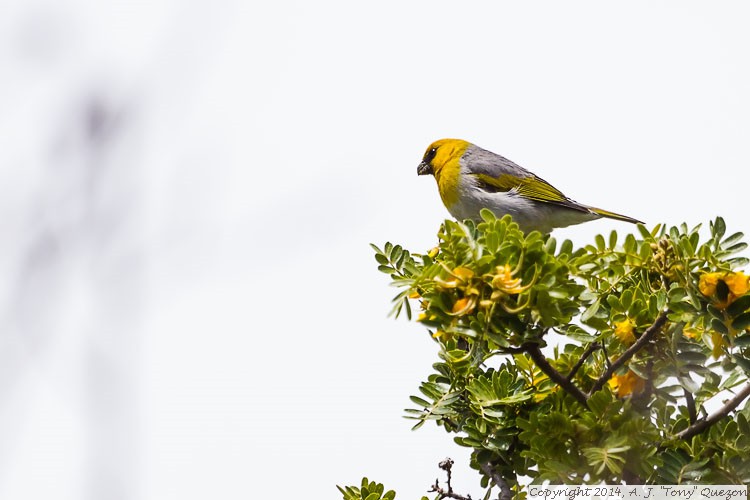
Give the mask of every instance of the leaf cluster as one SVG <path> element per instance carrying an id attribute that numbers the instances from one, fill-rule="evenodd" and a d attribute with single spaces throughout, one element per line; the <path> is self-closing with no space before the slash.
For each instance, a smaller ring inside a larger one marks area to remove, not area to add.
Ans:
<path id="1" fill-rule="evenodd" d="M 746 248 L 741 232 L 727 236 L 724 221 L 719 217 L 708 226 L 708 237 L 701 241 L 701 227 L 638 227 L 638 234 L 597 236 L 592 244 L 576 249 L 570 241 L 521 232 L 509 216 L 498 219 L 484 210 L 481 223 L 445 221 L 438 234 L 439 246 L 423 254 L 411 253 L 397 245 L 373 246 L 380 270 L 400 289 L 394 300 L 392 315 L 416 316 L 438 346 L 439 362 L 411 401 L 416 406 L 405 411 L 417 428 L 430 420 L 456 436 L 456 443 L 473 449 L 471 466 L 479 471 L 488 463 L 518 492 L 523 481 L 563 483 L 682 483 L 707 479 L 740 484 L 750 482 L 746 457 L 750 451 L 747 410 L 736 411 L 750 392 L 748 383 L 750 338 L 750 278 L 738 269 L 749 262 L 737 254 Z M 483 473 L 483 485 L 490 487 L 490 478 Z"/>
<path id="2" fill-rule="evenodd" d="M 337 486 L 338 490 L 342 493 L 344 500 L 394 500 L 396 495 L 395 491 L 391 490 L 385 491 L 384 485 L 374 481 L 370 481 L 364 476 L 359 487 L 353 486 L 344 486 L 346 487 Z"/>

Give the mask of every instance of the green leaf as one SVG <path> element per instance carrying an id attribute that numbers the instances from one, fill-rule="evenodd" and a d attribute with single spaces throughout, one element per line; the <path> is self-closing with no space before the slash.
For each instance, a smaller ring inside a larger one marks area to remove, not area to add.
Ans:
<path id="1" fill-rule="evenodd" d="M 493 212 L 490 210 L 486 208 L 482 208 L 480 211 L 480 217 L 486 222 L 492 222 L 496 220 L 498 220 L 497 219 Z"/>
<path id="2" fill-rule="evenodd" d="M 746 374 L 750 376 L 750 359 L 743 356 L 737 355 L 733 355 L 732 358 L 738 366 L 744 370 Z"/>
<path id="3" fill-rule="evenodd" d="M 594 336 L 586 330 L 575 324 L 571 324 L 561 329 L 564 334 L 572 339 L 585 343 L 589 343 L 595 341 L 597 336 Z"/>
<path id="4" fill-rule="evenodd" d="M 746 294 L 738 298 L 731 304 L 727 307 L 726 311 L 731 317 L 735 317 L 746 311 L 750 308 L 750 294 Z"/>
<path id="5" fill-rule="evenodd" d="M 610 232 L 609 241 L 609 247 L 610 249 L 614 249 L 616 247 L 618 236 L 617 232 L 614 230 Z"/>
<path id="6" fill-rule="evenodd" d="M 711 325 L 712 329 L 724 335 L 727 335 L 729 331 L 727 327 L 724 323 L 724 322 L 720 320 L 717 318 L 712 318 L 711 323 Z"/>
<path id="7" fill-rule="evenodd" d="M 729 236 L 721 242 L 721 247 L 725 248 L 734 244 L 741 240 L 744 236 L 745 235 L 741 232 L 737 232 Z"/>
<path id="8" fill-rule="evenodd" d="M 623 292 L 620 300 L 622 308 L 625 311 L 629 310 L 633 304 L 633 298 L 634 298 L 632 290 L 628 289 Z"/>
<path id="9" fill-rule="evenodd" d="M 748 247 L 748 244 L 744 242 L 740 242 L 742 243 L 737 243 L 724 249 L 725 252 L 730 253 L 738 253 L 744 250 Z"/>
<path id="10" fill-rule="evenodd" d="M 595 235 L 595 241 L 597 249 L 601 252 L 605 250 L 606 246 L 604 237 L 600 234 Z"/>
<path id="11" fill-rule="evenodd" d="M 737 413 L 737 421 L 739 432 L 744 435 L 750 436 L 750 423 L 746 417 L 743 413 Z"/>
<path id="12" fill-rule="evenodd" d="M 423 407 L 428 407 L 432 404 L 427 401 L 414 395 L 410 396 L 410 400 L 416 404 Z"/>
<path id="13" fill-rule="evenodd" d="M 654 241 L 654 237 L 643 224 L 639 224 L 636 226 L 639 232 L 640 232 L 643 239 L 648 242 Z"/>
<path id="14" fill-rule="evenodd" d="M 567 239 L 562 242 L 562 243 L 560 247 L 559 255 L 571 255 L 573 252 L 573 244 L 571 240 Z"/>
<path id="15" fill-rule="evenodd" d="M 724 221 L 722 217 L 717 217 L 714 222 L 711 226 L 711 230 L 714 236 L 717 241 L 722 238 L 726 231 L 726 226 Z"/>
<path id="16" fill-rule="evenodd" d="M 741 314 L 735 318 L 732 322 L 732 328 L 736 330 L 744 330 L 750 326 L 750 311 Z"/>
<path id="17" fill-rule="evenodd" d="M 585 322 L 594 316 L 598 311 L 601 305 L 599 300 L 597 300 L 588 307 L 581 316 L 581 322 Z"/>
<path id="18" fill-rule="evenodd" d="M 639 258 L 644 262 L 648 262 L 650 259 L 652 255 L 652 251 L 649 245 L 644 244 L 640 246 L 638 254 Z M 641 227 L 643 226 L 638 226 Z"/>
<path id="19" fill-rule="evenodd" d="M 375 256 L 376 261 L 380 264 L 388 264 L 389 261 L 387 257 L 381 253 L 376 253 Z"/>
<path id="20" fill-rule="evenodd" d="M 403 248 L 399 245 L 395 245 L 392 250 L 391 255 L 390 253 L 390 258 L 392 262 L 397 263 L 401 258 L 403 254 Z M 399 264 L 396 264 L 397 267 L 399 267 Z"/>
<path id="21" fill-rule="evenodd" d="M 606 389 L 605 390 L 601 390 L 591 396 L 588 401 L 588 404 L 593 413 L 598 417 L 604 416 L 603 415 L 611 401 L 611 397 Z"/>
<path id="22" fill-rule="evenodd" d="M 686 390 L 691 393 L 696 393 L 700 389 L 700 385 L 693 380 L 689 375 L 678 375 L 678 380 L 681 386 Z"/>
<path id="23" fill-rule="evenodd" d="M 521 393 L 515 394 L 510 396 L 499 399 L 497 403 L 508 405 L 522 402 L 527 401 L 533 397 L 533 394 L 529 393 Z"/>

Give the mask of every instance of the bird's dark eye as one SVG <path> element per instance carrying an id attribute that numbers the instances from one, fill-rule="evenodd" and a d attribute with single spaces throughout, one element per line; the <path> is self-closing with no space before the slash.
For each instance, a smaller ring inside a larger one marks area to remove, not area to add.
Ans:
<path id="1" fill-rule="evenodd" d="M 431 148 L 425 155 L 423 159 L 424 162 L 429 164 L 435 157 L 436 156 L 437 148 Z"/>

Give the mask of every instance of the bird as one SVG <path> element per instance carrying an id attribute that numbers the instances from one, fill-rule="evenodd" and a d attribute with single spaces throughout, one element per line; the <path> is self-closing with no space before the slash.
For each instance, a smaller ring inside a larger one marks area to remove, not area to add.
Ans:
<path id="1" fill-rule="evenodd" d="M 579 203 L 569 198 L 548 182 L 504 157 L 461 139 L 441 139 L 430 144 L 417 168 L 418 175 L 431 175 L 435 177 L 442 202 L 452 216 L 459 220 L 470 219 L 481 221 L 480 212 L 484 207 L 493 212 L 497 218 L 510 214 L 521 230 L 527 233 L 535 230 L 548 235 L 552 230 L 602 218 L 607 218 L 637 224 L 644 224 L 634 218 Z"/>

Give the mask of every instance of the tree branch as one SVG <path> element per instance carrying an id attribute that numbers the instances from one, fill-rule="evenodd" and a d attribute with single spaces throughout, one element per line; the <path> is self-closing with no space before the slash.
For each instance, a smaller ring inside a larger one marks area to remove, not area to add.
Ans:
<path id="1" fill-rule="evenodd" d="M 483 463 L 480 467 L 482 471 L 489 477 L 500 490 L 500 492 L 498 496 L 498 500 L 511 500 L 513 495 L 509 486 L 502 476 L 495 471 L 489 463 Z"/>
<path id="2" fill-rule="evenodd" d="M 451 458 L 447 458 L 438 464 L 440 469 L 445 470 L 447 474 L 447 479 L 448 493 L 452 493 L 453 491 L 451 483 L 452 475 L 452 467 L 454 462 Z"/>
<path id="3" fill-rule="evenodd" d="M 608 370 L 611 366 L 611 362 L 609 358 L 609 355 L 606 348 L 606 346 L 602 341 L 601 347 L 602 351 L 603 351 L 605 363 Z"/>
<path id="4" fill-rule="evenodd" d="M 580 369 L 591 354 L 602 347 L 598 342 L 592 342 L 588 347 L 582 354 L 581 357 L 571 370 L 567 376 L 567 380 L 572 381 L 576 373 Z"/>
<path id="5" fill-rule="evenodd" d="M 677 434 L 676 438 L 687 440 L 700 433 L 727 415 L 732 411 L 750 395 L 750 383 L 748 383 L 733 397 L 727 401 L 721 408 L 712 414 L 698 420 L 687 428 Z"/>
<path id="6" fill-rule="evenodd" d="M 696 408 L 695 401 L 692 394 L 687 389 L 683 387 L 684 396 L 686 401 L 686 405 L 691 425 L 695 424 L 697 419 L 697 413 Z"/>
<path id="7" fill-rule="evenodd" d="M 470 495 L 465 496 L 455 493 L 451 491 L 447 491 L 440 487 L 437 478 L 435 484 L 433 484 L 428 492 L 437 492 L 440 499 L 446 498 L 450 498 L 456 500 L 472 500 Z"/>
<path id="8" fill-rule="evenodd" d="M 449 498 L 456 500 L 472 500 L 470 495 L 463 496 L 454 492 L 451 483 L 451 470 L 454 462 L 451 458 L 447 458 L 438 464 L 439 468 L 446 471 L 447 475 L 447 485 L 448 489 L 446 490 L 440 487 L 438 478 L 428 491 L 429 492 L 437 492 L 440 499 Z"/>
<path id="9" fill-rule="evenodd" d="M 611 378 L 615 371 L 623 365 L 635 355 L 639 351 L 657 334 L 667 321 L 667 317 L 668 311 L 664 310 L 657 318 L 654 322 L 637 340 L 633 345 L 629 348 L 606 369 L 604 373 L 595 383 L 589 393 L 589 396 L 601 389 L 607 381 Z"/>
<path id="10" fill-rule="evenodd" d="M 573 383 L 565 377 L 552 366 L 541 351 L 538 344 L 533 343 L 523 344 L 526 351 L 537 365 L 552 381 L 556 383 L 583 405 L 587 407 L 587 395 Z"/>

